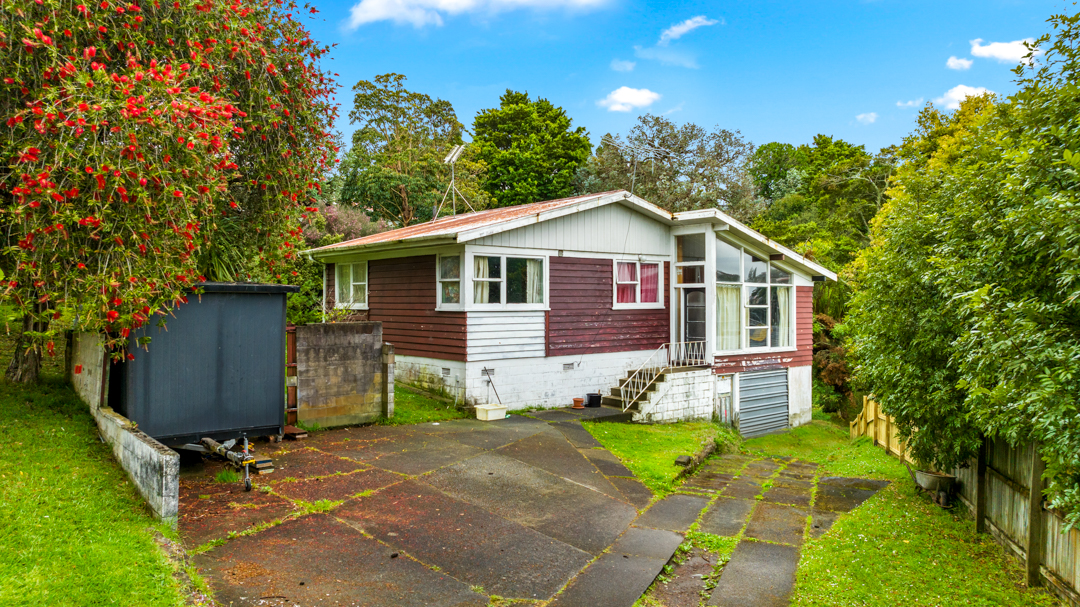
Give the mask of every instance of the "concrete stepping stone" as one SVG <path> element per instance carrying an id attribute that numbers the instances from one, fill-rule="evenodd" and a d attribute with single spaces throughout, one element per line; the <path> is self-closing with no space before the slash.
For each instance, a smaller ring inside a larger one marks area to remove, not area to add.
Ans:
<path id="1" fill-rule="evenodd" d="M 286 605 L 393 605 L 402 607 L 457 606 L 488 606 L 488 597 L 471 591 L 468 585 L 444 573 L 436 572 L 418 562 L 383 545 L 325 514 L 315 514 L 295 519 L 252 535 L 237 538 L 193 558 L 214 590 L 215 598 L 224 605 L 243 606 L 266 605 L 268 596 Z"/>
<path id="2" fill-rule="evenodd" d="M 743 541 L 737 545 L 729 562 L 725 565 L 720 578 L 707 604 L 711 606 L 732 607 L 788 607 L 790 594 L 794 585 L 795 573 L 799 560 L 799 551 L 796 547 L 750 541 Z"/>
<path id="3" fill-rule="evenodd" d="M 634 478 L 610 476 L 607 480 L 611 483 L 619 490 L 624 500 L 640 510 L 648 506 L 651 502 L 654 496 L 650 489 L 638 480 Z"/>
<path id="4" fill-rule="evenodd" d="M 729 497 L 744 499 L 753 499 L 762 492 L 761 486 L 757 481 L 746 478 L 740 477 L 730 483 L 722 490 L 721 495 Z"/>
<path id="5" fill-rule="evenodd" d="M 405 480 L 403 476 L 378 469 L 369 469 L 351 473 L 280 483 L 273 485 L 273 491 L 291 500 L 300 500 L 313 502 L 324 499 L 334 501 L 348 499 L 362 492 L 388 486 Z"/>
<path id="6" fill-rule="evenodd" d="M 811 488 L 781 486 L 780 484 L 775 484 L 765 492 L 762 499 L 767 502 L 809 508 L 811 501 Z"/>
<path id="7" fill-rule="evenodd" d="M 701 470 L 716 472 L 722 472 L 738 474 L 752 458 L 738 454 L 727 454 L 722 456 L 712 458 L 706 461 L 701 468 Z"/>
<path id="8" fill-rule="evenodd" d="M 634 477 L 633 473 L 623 465 L 619 459 L 608 451 L 601 449 L 580 449 L 580 452 L 594 464 L 601 472 L 607 476 L 617 476 Z"/>
<path id="9" fill-rule="evenodd" d="M 296 508 L 291 503 L 281 497 L 256 490 L 245 492 L 242 483 L 193 482 L 185 481 L 180 483 L 178 531 L 188 549 L 197 547 L 209 541 L 227 537 L 230 532 L 239 532 L 259 524 L 282 518 Z"/>
<path id="10" fill-rule="evenodd" d="M 763 479 L 771 477 L 781 467 L 778 462 L 771 460 L 756 460 L 746 465 L 742 472 L 742 476 L 747 476 L 759 479 Z"/>
<path id="11" fill-rule="evenodd" d="M 715 535 L 731 537 L 738 535 L 745 525 L 757 502 L 752 500 L 720 497 L 711 505 L 703 517 L 699 527 L 699 531 Z"/>
<path id="12" fill-rule="evenodd" d="M 612 553 L 660 558 L 666 560 L 670 559 L 684 539 L 682 535 L 670 531 L 630 526 L 611 547 L 610 552 Z"/>
<path id="13" fill-rule="evenodd" d="M 801 546 L 806 525 L 807 511 L 789 506 L 767 503 L 761 503 L 755 510 L 745 531 L 744 536 L 751 538 L 795 546 Z"/>
<path id="14" fill-rule="evenodd" d="M 708 504 L 709 500 L 705 497 L 682 494 L 671 494 L 654 504 L 634 522 L 634 526 L 648 527 L 679 532 L 685 532 L 695 522 L 702 511 Z"/>
<path id="15" fill-rule="evenodd" d="M 549 604 L 550 607 L 631 607 L 648 588 L 666 564 L 669 559 L 612 553 L 604 554 L 590 565 L 572 581 L 568 587 Z"/>
<path id="16" fill-rule="evenodd" d="M 494 515 L 483 509 L 452 498 L 423 483 L 410 480 L 376 494 L 349 502 L 333 512 L 336 517 L 354 524 L 373 537 L 430 565 L 435 565 L 466 584 L 482 586 L 486 593 L 515 598 L 546 600 L 592 559 L 592 555 L 519 524 Z"/>
<path id="17" fill-rule="evenodd" d="M 455 498 L 479 506 L 507 519 L 518 522 L 542 533 L 595 555 L 600 553 L 616 539 L 637 515 L 636 509 L 630 505 L 510 457 L 494 453 L 487 453 L 442 468 L 424 477 L 424 481 Z"/>
<path id="18" fill-rule="evenodd" d="M 574 447 L 583 449 L 602 448 L 602 444 L 589 432 L 577 422 L 555 422 L 550 425 L 559 430 Z"/>
<path id="19" fill-rule="evenodd" d="M 718 492 L 725 488 L 735 477 L 730 473 L 715 472 L 707 470 L 701 470 L 689 478 L 683 485 L 683 487 L 712 492 Z"/>
<path id="20" fill-rule="evenodd" d="M 556 475 L 580 484 L 616 499 L 623 499 L 622 495 L 601 472 L 558 432 L 541 432 L 498 449 L 497 453 L 508 456 Z"/>
<path id="21" fill-rule="evenodd" d="M 815 539 L 820 537 L 828 531 L 839 517 L 839 513 L 815 509 L 811 513 L 811 521 L 810 536 Z"/>
<path id="22" fill-rule="evenodd" d="M 888 485 L 889 481 L 877 481 L 866 479 L 858 479 L 834 477 L 819 479 L 814 504 L 815 509 L 826 510 L 844 513 L 849 512 L 877 493 L 883 487 Z"/>

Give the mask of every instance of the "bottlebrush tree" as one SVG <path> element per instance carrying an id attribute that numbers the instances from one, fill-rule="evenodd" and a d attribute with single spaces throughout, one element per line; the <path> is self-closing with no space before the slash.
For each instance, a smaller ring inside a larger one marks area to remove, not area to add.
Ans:
<path id="1" fill-rule="evenodd" d="M 0 225 L 6 238 L 0 265 L 5 273 L 2 296 L 24 315 L 24 337 L 7 372 L 10 380 L 35 381 L 42 353 L 52 353 L 62 309 L 74 316 L 79 330 L 103 332 L 114 358 L 123 357 L 131 330 L 166 316 L 207 273 L 207 260 L 242 251 L 249 264 L 245 271 L 278 278 L 302 241 L 301 225 L 336 154 L 329 128 L 336 115 L 333 74 L 322 71 L 318 62 L 330 49 L 315 42 L 298 19 L 312 9 L 281 1 L 149 0 L 121 1 L 0 0 Z"/>

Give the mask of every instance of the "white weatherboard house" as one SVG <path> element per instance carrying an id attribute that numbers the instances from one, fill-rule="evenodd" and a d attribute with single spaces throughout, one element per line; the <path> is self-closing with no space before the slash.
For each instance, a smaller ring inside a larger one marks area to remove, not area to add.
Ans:
<path id="1" fill-rule="evenodd" d="M 672 214 L 623 190 L 453 216 L 308 251 L 308 257 L 325 263 L 326 306 L 348 310 L 352 318 L 383 322 L 383 338 L 395 347 L 398 378 L 437 386 L 472 405 L 500 401 L 511 408 L 566 406 L 587 393 L 603 393 L 605 403 L 633 411 L 635 420 L 660 421 L 711 417 L 734 418 L 745 436 L 760 434 L 806 423 L 811 417 L 812 283 L 837 278 L 832 272 L 757 233 L 715 208 Z"/>

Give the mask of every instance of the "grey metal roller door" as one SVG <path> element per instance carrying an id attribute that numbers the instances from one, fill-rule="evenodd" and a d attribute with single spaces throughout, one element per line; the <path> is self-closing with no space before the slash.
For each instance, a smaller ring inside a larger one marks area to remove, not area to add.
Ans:
<path id="1" fill-rule="evenodd" d="M 788 428 L 788 381 L 786 368 L 781 370 L 744 373 L 739 374 L 739 429 L 742 436 L 749 437 L 761 435 Z"/>

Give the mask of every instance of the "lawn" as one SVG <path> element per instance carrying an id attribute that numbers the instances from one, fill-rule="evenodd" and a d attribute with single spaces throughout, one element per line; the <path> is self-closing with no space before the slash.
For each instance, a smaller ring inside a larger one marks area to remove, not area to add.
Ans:
<path id="1" fill-rule="evenodd" d="M 452 403 L 447 403 L 436 400 L 425 395 L 396 384 L 394 391 L 394 416 L 388 419 L 384 418 L 377 422 L 382 425 L 402 425 L 443 421 L 470 417 L 465 410 L 456 408 Z"/>
<path id="2" fill-rule="evenodd" d="M 1055 606 L 1061 604 L 1042 590 L 1027 590 L 1023 584 L 1024 577 L 1021 562 L 1006 556 L 1003 549 L 988 536 L 975 534 L 973 522 L 962 505 L 951 511 L 941 510 L 916 491 L 903 465 L 865 438 L 851 442 L 846 427 L 816 418 L 811 424 L 787 432 L 745 441 L 743 450 L 754 454 L 790 456 L 822 463 L 823 474 L 888 479 L 894 483 L 848 515 L 841 517 L 830 531 L 817 540 L 808 540 L 803 548 L 792 606 L 846 606 L 865 605 L 902 606 Z"/>
<path id="3" fill-rule="evenodd" d="M 720 438 L 722 443 L 731 442 L 733 435 L 729 428 L 708 421 L 692 421 L 667 424 L 639 424 L 600 422 L 582 422 L 583 426 L 609 451 L 618 457 L 626 467 L 658 496 L 662 496 L 674 490 L 677 484 L 676 477 L 682 469 L 673 463 L 679 455 L 694 455 L 710 442 Z"/>
<path id="4" fill-rule="evenodd" d="M 100 442 L 92 417 L 69 386 L 53 375 L 35 387 L 23 387 L 0 382 L 0 513 L 0 605 L 182 605 L 186 601 L 174 576 L 174 568 L 154 542 L 155 530 L 175 540 L 175 532 L 155 522 L 106 445 Z M 5 365 L 12 349 L 8 340 L 1 351 Z M 58 361 L 49 359 L 45 370 L 55 373 Z"/>

